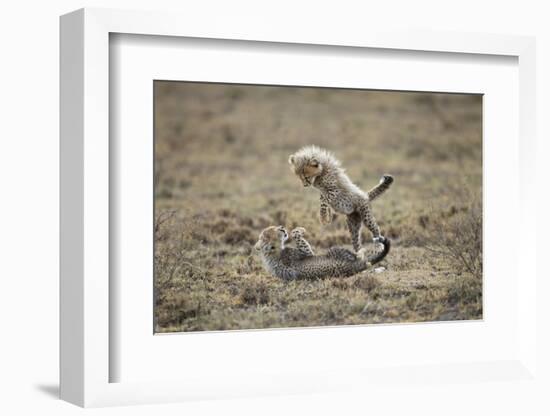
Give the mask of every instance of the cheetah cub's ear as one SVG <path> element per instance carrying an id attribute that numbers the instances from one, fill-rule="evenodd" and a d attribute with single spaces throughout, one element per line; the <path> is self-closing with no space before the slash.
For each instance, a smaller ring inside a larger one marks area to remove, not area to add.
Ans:
<path id="1" fill-rule="evenodd" d="M 290 155 L 288 159 L 288 163 L 291 165 L 294 165 L 295 160 L 295 156 L 293 155 L 294 154 Z"/>

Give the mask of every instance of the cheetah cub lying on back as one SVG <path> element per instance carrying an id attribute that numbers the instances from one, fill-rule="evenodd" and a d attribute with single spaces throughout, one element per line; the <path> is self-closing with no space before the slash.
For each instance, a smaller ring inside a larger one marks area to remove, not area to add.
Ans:
<path id="1" fill-rule="evenodd" d="M 289 157 L 289 163 L 293 172 L 299 177 L 305 187 L 313 186 L 320 190 L 320 222 L 325 225 L 332 222 L 332 210 L 347 216 L 347 225 L 352 237 L 353 248 L 357 253 L 361 248 L 361 231 L 362 225 L 366 226 L 372 234 L 374 243 L 383 243 L 387 240 L 381 235 L 380 230 L 372 213 L 370 202 L 374 200 L 388 189 L 393 182 L 393 176 L 384 174 L 379 184 L 366 193 L 350 180 L 338 160 L 327 150 L 314 146 L 308 146 L 301 149 Z"/>
<path id="2" fill-rule="evenodd" d="M 382 244 L 382 250 L 370 254 L 363 248 L 356 254 L 342 247 L 331 247 L 325 254 L 315 255 L 309 243 L 304 237 L 306 230 L 301 227 L 296 228 L 289 234 L 283 226 L 270 226 L 261 232 L 255 247 L 259 252 L 263 261 L 265 269 L 272 275 L 285 280 L 306 279 L 319 279 L 331 277 L 347 277 L 361 272 L 384 259 L 390 249 L 390 240 L 385 240 Z M 293 248 L 286 244 L 292 242 L 297 246 Z"/>

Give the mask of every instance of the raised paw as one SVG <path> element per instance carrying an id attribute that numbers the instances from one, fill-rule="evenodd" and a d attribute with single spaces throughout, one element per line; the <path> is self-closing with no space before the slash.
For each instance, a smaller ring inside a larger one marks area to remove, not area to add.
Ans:
<path id="1" fill-rule="evenodd" d="M 306 233 L 306 229 L 303 227 L 295 227 L 291 232 L 291 237 L 294 239 L 303 238 Z"/>

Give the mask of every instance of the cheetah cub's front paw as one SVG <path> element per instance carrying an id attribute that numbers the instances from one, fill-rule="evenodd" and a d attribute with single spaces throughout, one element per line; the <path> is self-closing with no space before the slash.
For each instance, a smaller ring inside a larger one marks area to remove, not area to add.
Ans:
<path id="1" fill-rule="evenodd" d="M 291 235 L 292 239 L 298 239 L 304 237 L 304 236 L 306 233 L 306 229 L 303 227 L 297 227 L 291 231 Z"/>

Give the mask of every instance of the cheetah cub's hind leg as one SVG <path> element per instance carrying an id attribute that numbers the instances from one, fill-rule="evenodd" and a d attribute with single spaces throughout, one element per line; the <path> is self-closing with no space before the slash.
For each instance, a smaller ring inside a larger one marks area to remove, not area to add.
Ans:
<path id="1" fill-rule="evenodd" d="M 360 210 L 363 223 L 371 232 L 373 236 L 373 242 L 378 245 L 382 244 L 386 242 L 386 238 L 380 234 L 379 228 L 372 214 L 370 204 L 374 200 L 384 193 L 391 186 L 394 181 L 393 176 L 386 174 L 382 176 L 382 177 L 378 185 L 371 189 L 368 193 L 368 201 L 362 206 Z"/>
<path id="2" fill-rule="evenodd" d="M 362 220 L 360 214 L 354 212 L 346 217 L 347 225 L 349 231 L 352 237 L 352 244 L 355 252 L 357 253 L 361 248 L 362 243 L 361 242 L 361 236 Z"/>
<path id="3" fill-rule="evenodd" d="M 371 233 L 373 237 L 373 242 L 376 244 L 381 244 L 385 242 L 386 238 L 381 235 L 379 227 L 372 213 L 372 210 L 369 202 L 365 201 L 360 207 L 359 211 L 363 224 L 368 228 Z"/>
<path id="4" fill-rule="evenodd" d="M 313 250 L 309 242 L 305 239 L 306 229 L 302 227 L 297 227 L 291 231 L 291 238 L 295 243 L 297 248 L 300 252 L 306 256 L 313 256 L 314 254 Z"/>

